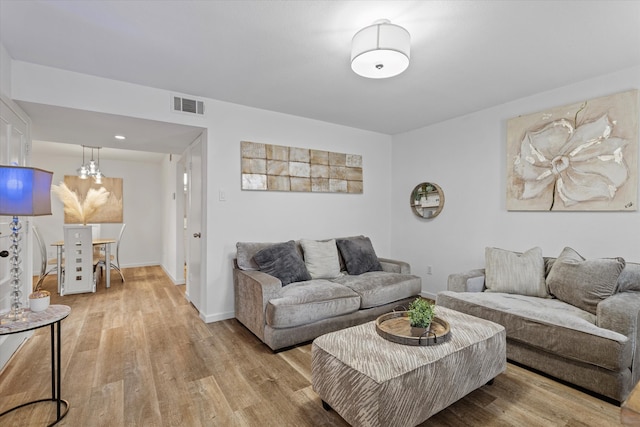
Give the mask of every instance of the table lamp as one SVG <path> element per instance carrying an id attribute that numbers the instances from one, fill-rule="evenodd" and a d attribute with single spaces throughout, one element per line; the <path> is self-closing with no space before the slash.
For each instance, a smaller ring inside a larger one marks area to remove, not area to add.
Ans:
<path id="1" fill-rule="evenodd" d="M 20 231 L 22 227 L 17 216 L 28 216 L 51 215 L 51 202 L 50 191 L 53 172 L 28 167 L 0 165 L 0 215 L 14 216 L 10 226 L 12 232 L 11 237 L 10 257 L 11 308 L 5 319 L 12 321 L 21 321 L 23 310 L 22 303 L 21 264 L 19 243 L 21 239 Z"/>

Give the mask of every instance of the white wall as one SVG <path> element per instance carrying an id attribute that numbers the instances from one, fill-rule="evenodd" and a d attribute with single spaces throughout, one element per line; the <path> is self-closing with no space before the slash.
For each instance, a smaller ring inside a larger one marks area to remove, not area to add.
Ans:
<path id="1" fill-rule="evenodd" d="M 640 67 L 636 67 L 574 84 L 393 137 L 393 181 L 391 227 L 393 255 L 410 262 L 414 272 L 422 277 L 424 294 L 432 295 L 445 288 L 448 274 L 484 266 L 484 247 L 493 246 L 513 250 L 525 250 L 539 245 L 546 256 L 557 256 L 565 246 L 571 246 L 587 258 L 620 256 L 629 261 L 640 262 L 640 211 L 630 212 L 507 212 L 506 207 L 506 120 L 517 116 L 640 87 Z M 421 220 L 412 213 L 408 205 L 408 199 L 413 187 L 424 180 L 440 184 L 445 194 L 444 211 L 434 220 Z M 426 275 L 428 265 L 433 266 L 433 275 Z"/>
<path id="2" fill-rule="evenodd" d="M 5 48 L 0 42 L 0 93 L 10 98 L 11 98 L 11 66 L 12 60 Z"/>
<path id="3" fill-rule="evenodd" d="M 512 117 L 578 101 L 640 87 L 640 71 L 637 67 L 530 97 L 394 137 L 268 111 L 206 99 L 207 113 L 203 118 L 173 113 L 167 107 L 170 92 L 14 61 L 12 91 L 14 99 L 198 126 L 207 129 L 205 146 L 207 170 L 205 202 L 207 214 L 204 226 L 206 246 L 206 296 L 200 315 L 209 322 L 233 316 L 232 259 L 237 241 L 278 241 L 301 238 L 321 238 L 359 234 L 371 235 L 378 255 L 410 261 L 415 273 L 423 277 L 423 290 L 429 295 L 446 288 L 447 274 L 484 265 L 484 246 L 523 250 L 539 245 L 546 255 L 557 255 L 566 244 L 588 257 L 619 256 L 640 262 L 640 213 L 570 212 L 507 212 L 505 200 L 506 161 L 506 121 Z M 359 154 L 364 158 L 364 195 L 260 192 L 240 191 L 240 144 L 242 140 Z M 446 196 L 445 209 L 438 218 L 425 222 L 414 216 L 408 205 L 409 193 L 418 182 L 431 181 L 441 184 Z M 161 190 L 157 197 L 159 209 L 172 209 Z M 226 192 L 226 201 L 218 201 L 220 190 Z M 433 275 L 426 275 L 426 265 L 433 265 Z M 148 212 L 148 204 L 139 211 Z"/>
<path id="4" fill-rule="evenodd" d="M 122 161 L 102 158 L 100 162 L 101 169 L 109 178 L 123 178 L 123 217 L 127 227 L 123 236 L 120 251 L 120 260 L 122 267 L 154 265 L 160 264 L 162 257 L 162 232 L 163 228 L 161 204 L 163 196 L 162 165 L 159 163 L 137 162 Z M 33 141 L 32 166 L 55 172 L 51 183 L 58 184 L 64 180 L 64 175 L 75 175 L 82 159 L 80 150 L 77 157 L 44 155 L 39 154 L 38 141 Z M 35 217 L 34 222 L 43 236 L 47 245 L 55 241 L 63 239 L 63 204 L 56 196 L 52 196 L 52 215 Z M 100 233 L 102 237 L 117 237 L 122 224 L 100 224 Z M 40 258 L 38 251 L 34 251 L 34 273 L 39 272 Z M 47 247 L 51 257 L 55 257 L 55 248 Z M 155 210 L 152 202 L 158 202 Z M 116 246 L 112 246 L 113 254 Z"/>
<path id="5" fill-rule="evenodd" d="M 379 256 L 391 256 L 389 227 L 390 219 L 389 196 L 391 189 L 391 174 L 389 166 L 391 151 L 391 136 L 384 135 L 293 116 L 240 106 L 209 99 L 205 100 L 207 113 L 203 118 L 170 112 L 168 106 L 170 92 L 21 62 L 13 61 L 13 99 L 198 126 L 207 129 L 205 145 L 207 170 L 206 193 L 207 214 L 204 226 L 206 243 L 206 296 L 200 316 L 209 321 L 233 317 L 232 259 L 237 241 L 279 241 L 302 238 L 322 238 L 360 234 L 371 236 Z M 364 195 L 254 192 L 240 190 L 240 144 L 242 140 L 290 146 L 319 149 L 363 155 Z M 218 201 L 219 190 L 225 191 L 227 201 Z M 157 206 L 161 208 L 168 206 L 159 194 Z"/>
<path id="6" fill-rule="evenodd" d="M 208 218 L 208 288 L 217 290 L 207 296 L 208 313 L 230 315 L 233 308 L 231 265 L 237 241 L 278 241 L 303 238 L 324 238 L 363 234 L 370 236 L 379 255 L 390 256 L 389 211 L 390 178 L 389 159 L 391 153 L 389 136 L 267 111 L 227 104 L 214 106 L 213 114 L 216 118 L 216 125 L 209 129 L 208 160 Z M 363 155 L 364 193 L 360 195 L 244 191 L 240 190 L 240 140 L 357 154 Z M 225 191 L 227 201 L 218 201 L 219 190 Z"/>

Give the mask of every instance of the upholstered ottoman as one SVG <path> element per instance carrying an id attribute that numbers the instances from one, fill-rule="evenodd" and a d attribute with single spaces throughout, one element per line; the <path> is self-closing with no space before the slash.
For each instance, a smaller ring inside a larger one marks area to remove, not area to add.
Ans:
<path id="1" fill-rule="evenodd" d="M 449 322 L 451 331 L 447 341 L 430 346 L 410 346 L 394 343 L 379 336 L 376 331 L 375 321 L 324 335 L 314 340 L 312 347 L 312 385 L 325 405 L 329 405 L 353 426 L 415 426 L 494 378 L 506 370 L 506 333 L 501 325 L 449 309 L 438 306 L 435 315 Z"/>

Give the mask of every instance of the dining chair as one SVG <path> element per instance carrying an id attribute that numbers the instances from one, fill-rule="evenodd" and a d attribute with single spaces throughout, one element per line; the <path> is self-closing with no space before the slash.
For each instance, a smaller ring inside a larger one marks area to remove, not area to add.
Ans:
<path id="1" fill-rule="evenodd" d="M 61 296 L 74 293 L 92 292 L 96 292 L 96 286 L 91 228 L 86 226 L 64 225 L 64 232 L 65 273 L 63 283 L 60 292 Z"/>
<path id="2" fill-rule="evenodd" d="M 36 284 L 37 289 L 49 274 L 57 271 L 57 258 L 48 259 L 47 254 L 47 250 L 46 245 L 36 226 L 32 226 L 33 233 L 38 245 L 40 251 L 41 259 L 41 265 L 40 272 L 38 280 Z M 64 273 L 64 258 L 62 261 L 62 270 Z M 47 270 L 47 268 L 50 264 L 52 267 Z"/>
<path id="3" fill-rule="evenodd" d="M 125 281 L 124 275 L 121 270 L 119 258 L 119 250 L 123 234 L 126 227 L 126 223 L 123 223 L 118 237 L 116 241 L 116 246 L 115 255 L 110 253 L 109 268 L 115 269 L 120 274 L 123 284 Z M 107 268 L 106 261 L 104 258 L 104 254 L 102 254 L 102 259 L 96 264 L 96 268 Z"/>

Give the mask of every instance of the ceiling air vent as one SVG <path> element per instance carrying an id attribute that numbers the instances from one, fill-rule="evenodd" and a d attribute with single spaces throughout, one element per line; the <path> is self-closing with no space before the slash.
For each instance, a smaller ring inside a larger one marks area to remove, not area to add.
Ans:
<path id="1" fill-rule="evenodd" d="M 188 113 L 204 115 L 204 102 L 202 101 L 175 96 L 173 96 L 173 110 Z"/>

